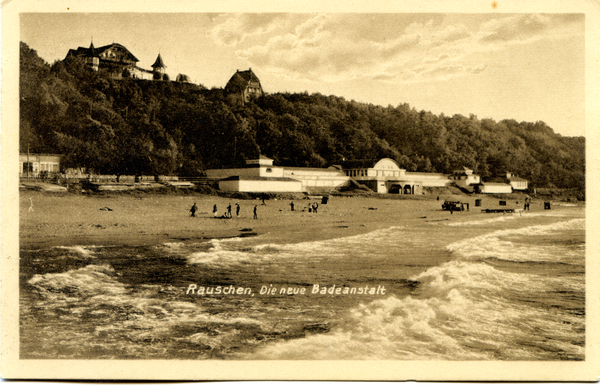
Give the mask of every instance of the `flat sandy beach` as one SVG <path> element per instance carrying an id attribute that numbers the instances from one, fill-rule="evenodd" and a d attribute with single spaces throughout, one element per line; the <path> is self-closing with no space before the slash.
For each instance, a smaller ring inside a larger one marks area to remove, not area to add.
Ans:
<path id="1" fill-rule="evenodd" d="M 20 194 L 20 247 L 32 248 L 59 245 L 116 245 L 121 244 L 140 245 L 171 241 L 192 240 L 257 235 L 268 233 L 287 242 L 324 239 L 354 235 L 392 226 L 416 225 L 432 221 L 461 221 L 475 216 L 488 217 L 504 214 L 481 213 L 481 208 L 498 208 L 498 198 L 483 197 L 482 207 L 475 207 L 475 199 L 482 197 L 449 196 L 422 196 L 411 199 L 384 199 L 377 197 L 358 197 L 332 196 L 324 206 L 318 198 L 294 200 L 295 211 L 291 211 L 290 200 L 266 200 L 263 206 L 261 199 L 239 200 L 207 195 L 163 195 L 159 194 L 121 195 L 90 195 L 56 194 L 22 190 Z M 451 213 L 440 209 L 444 199 L 458 200 L 469 203 L 469 211 Z M 219 216 L 225 212 L 228 205 L 232 205 L 233 219 L 214 218 L 212 211 L 216 203 Z M 523 209 L 522 201 L 508 199 L 506 208 Z M 319 202 L 319 208 L 317 214 L 306 211 L 307 205 Z M 542 201 L 534 200 L 530 211 L 543 210 Z M 189 210 L 195 202 L 198 208 L 195 218 L 190 216 Z M 241 208 L 239 218 L 235 215 L 236 202 Z M 258 219 L 253 219 L 253 209 L 256 204 Z"/>
<path id="2" fill-rule="evenodd" d="M 20 359 L 64 359 L 307 360 L 584 360 L 585 356 L 585 222 L 583 206 L 570 202 L 552 202 L 552 210 L 543 210 L 543 200 L 534 200 L 528 213 L 485 213 L 480 210 L 494 208 L 523 209 L 523 199 L 487 196 L 425 195 L 415 197 L 331 196 L 327 204 L 320 204 L 317 213 L 301 210 L 321 199 L 295 199 L 292 213 L 289 199 L 238 200 L 189 192 L 77 195 L 23 191 L 20 197 L 21 243 L 19 259 Z M 469 211 L 451 213 L 440 209 L 445 198 L 469 203 Z M 215 203 L 221 215 L 231 202 L 233 219 L 215 219 L 211 211 Z M 189 209 L 196 202 L 198 217 L 190 217 Z M 241 208 L 239 219 L 234 215 L 237 202 Z M 258 219 L 253 219 L 253 206 L 257 205 Z M 482 199 L 482 206 L 475 206 L 475 199 Z"/>

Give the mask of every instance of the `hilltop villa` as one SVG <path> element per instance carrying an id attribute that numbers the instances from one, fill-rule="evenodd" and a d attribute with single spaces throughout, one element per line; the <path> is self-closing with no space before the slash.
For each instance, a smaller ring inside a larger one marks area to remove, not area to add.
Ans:
<path id="1" fill-rule="evenodd" d="M 130 77 L 139 79 L 154 80 L 170 80 L 169 75 L 165 72 L 167 67 L 159 53 L 152 67 L 152 71 L 142 68 L 137 65 L 139 61 L 127 48 L 120 44 L 114 43 L 96 48 L 91 42 L 89 48 L 81 47 L 69 50 L 65 58 L 76 57 L 83 58 L 86 64 L 92 71 L 99 72 L 107 72 L 113 79 L 118 79 Z M 260 81 L 251 68 L 245 71 L 237 70 L 225 86 L 225 91 L 230 94 L 238 95 L 243 103 L 247 103 L 254 98 L 262 96 L 264 92 Z M 191 82 L 189 76 L 182 74 L 178 74 L 175 79 L 176 82 L 187 83 Z"/>
<path id="2" fill-rule="evenodd" d="M 127 48 L 120 44 L 114 43 L 97 48 L 91 43 L 89 48 L 81 47 L 69 50 L 66 57 L 78 57 L 83 58 L 90 69 L 97 72 L 108 72 L 112 78 L 119 79 L 126 77 L 151 80 L 170 80 L 166 72 L 166 67 L 160 53 L 152 66 L 152 70 L 143 69 L 137 65 L 139 61 Z M 189 82 L 189 77 L 180 73 L 175 80 L 179 82 Z"/>
<path id="3" fill-rule="evenodd" d="M 226 92 L 239 95 L 243 103 L 249 102 L 252 99 L 263 95 L 263 90 L 259 79 L 250 68 L 248 71 L 241 71 L 237 70 L 235 74 L 229 80 L 225 88 Z"/>

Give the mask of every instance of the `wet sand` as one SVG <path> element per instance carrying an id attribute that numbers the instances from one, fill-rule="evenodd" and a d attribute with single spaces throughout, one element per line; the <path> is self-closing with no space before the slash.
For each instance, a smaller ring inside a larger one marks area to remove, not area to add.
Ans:
<path id="1" fill-rule="evenodd" d="M 268 233 L 285 241 L 298 241 L 326 239 L 369 232 L 376 229 L 410 224 L 417 226 L 428 221 L 458 221 L 475 216 L 489 217 L 496 214 L 481 213 L 481 208 L 497 208 L 498 198 L 483 198 L 483 207 L 475 207 L 475 197 L 457 196 L 440 196 L 439 202 L 436 196 L 426 196 L 419 199 L 383 199 L 376 197 L 331 197 L 325 206 L 319 199 L 294 200 L 295 211 L 291 211 L 290 200 L 266 200 L 264 206 L 260 200 L 238 200 L 206 195 L 160 195 L 156 194 L 130 195 L 88 195 L 56 194 L 28 191 L 20 192 L 20 247 L 33 248 L 60 245 L 120 245 L 143 245 L 174 240 L 195 240 L 256 235 Z M 469 203 L 470 210 L 453 214 L 441 210 L 441 205 L 445 198 Z M 213 204 L 217 205 L 219 216 L 225 213 L 228 204 L 232 205 L 233 219 L 213 218 Z M 522 202 L 508 199 L 506 208 L 522 209 Z M 319 204 L 318 213 L 307 212 L 307 205 Z M 195 217 L 191 217 L 189 210 L 194 203 L 199 207 Z M 541 202 L 534 202 L 531 206 L 532 211 L 541 210 Z M 235 211 L 238 201 L 241 207 L 240 216 L 236 217 Z M 256 204 L 258 219 L 253 219 L 253 209 Z M 33 211 L 29 211 L 30 197 L 33 202 Z"/>

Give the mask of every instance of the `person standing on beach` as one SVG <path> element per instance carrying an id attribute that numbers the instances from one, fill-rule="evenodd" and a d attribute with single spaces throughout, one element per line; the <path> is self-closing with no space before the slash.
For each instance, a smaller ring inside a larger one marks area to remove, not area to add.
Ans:
<path id="1" fill-rule="evenodd" d="M 217 217 L 217 210 L 218 212 L 217 207 L 217 205 L 215 204 L 213 208 L 213 213 L 214 217 Z"/>
<path id="2" fill-rule="evenodd" d="M 254 219 L 258 219 L 257 214 L 257 205 L 255 205 L 253 210 L 254 218 Z"/>
<path id="3" fill-rule="evenodd" d="M 294 211 L 294 203 L 292 200 L 290 203 L 291 211 Z"/>
<path id="4" fill-rule="evenodd" d="M 195 217 L 196 216 L 195 214 L 197 210 L 196 201 L 191 208 L 190 210 L 191 214 L 191 217 Z"/>
<path id="5" fill-rule="evenodd" d="M 236 217 L 239 217 L 240 210 L 240 206 L 239 203 L 236 203 Z"/>
<path id="6" fill-rule="evenodd" d="M 232 210 L 231 212 L 232 208 L 231 204 L 230 202 L 227 208 L 227 213 L 229 218 L 233 217 L 232 216 Z"/>

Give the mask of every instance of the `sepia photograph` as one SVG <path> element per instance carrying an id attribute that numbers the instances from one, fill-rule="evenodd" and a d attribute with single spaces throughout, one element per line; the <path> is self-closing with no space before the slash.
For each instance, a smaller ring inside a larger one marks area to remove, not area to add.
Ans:
<path id="1" fill-rule="evenodd" d="M 580 1 L 568 6 L 518 8 L 515 2 L 471 2 L 473 8 L 421 8 L 412 3 L 335 6 L 286 4 L 255 9 L 248 4 L 192 3 L 169 10 L 146 9 L 141 3 L 101 4 L 14 2 L 2 4 L 2 373 L 3 378 L 182 380 L 489 380 L 589 381 L 598 379 L 598 282 L 597 241 L 585 230 L 595 222 L 597 180 L 594 147 L 597 143 L 598 93 L 598 2 Z"/>

